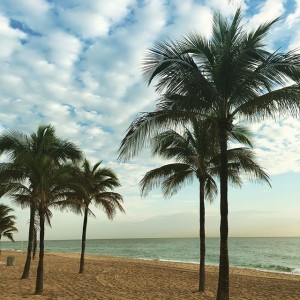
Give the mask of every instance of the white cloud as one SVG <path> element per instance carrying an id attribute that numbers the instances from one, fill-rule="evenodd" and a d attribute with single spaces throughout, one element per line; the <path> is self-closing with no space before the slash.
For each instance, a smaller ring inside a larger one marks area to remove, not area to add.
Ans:
<path id="1" fill-rule="evenodd" d="M 59 31 L 54 31 L 49 33 L 46 39 L 43 39 L 43 43 L 38 46 L 44 47 L 50 51 L 49 60 L 53 63 L 60 67 L 67 68 L 71 68 L 78 59 L 81 52 L 81 43 L 78 39 L 71 35 L 65 32 Z"/>
<path id="2" fill-rule="evenodd" d="M 286 19 L 286 23 L 289 28 L 291 28 L 298 24 L 299 24 L 300 20 L 300 2 L 299 0 L 295 0 L 295 5 L 296 7 L 294 12 L 289 13 Z"/>
<path id="3" fill-rule="evenodd" d="M 287 0 L 268 0 L 260 4 L 260 8 L 258 13 L 253 16 L 251 16 L 250 25 L 250 26 L 254 27 L 258 27 L 259 25 L 272 20 L 276 18 L 281 16 L 283 14 L 285 10 L 284 5 L 286 1 Z"/>
<path id="4" fill-rule="evenodd" d="M 255 150 L 258 159 L 261 164 L 267 171 L 271 175 L 293 172 L 300 172 L 300 120 L 291 117 L 280 121 L 268 121 L 263 124 L 255 124 L 251 126 L 256 135 L 255 144 Z"/>
<path id="5" fill-rule="evenodd" d="M 208 7 L 197 3 L 198 2 L 191 0 L 186 1 L 175 1 L 174 7 L 175 7 L 173 14 L 173 19 L 164 32 L 166 36 L 174 38 L 178 38 L 192 31 L 194 31 L 208 37 L 212 32 L 212 22 L 213 14 L 212 10 Z"/>
<path id="6" fill-rule="evenodd" d="M 288 48 L 289 50 L 298 49 L 300 48 L 300 22 L 300 2 L 299 0 L 295 0 L 295 10 L 287 15 L 287 17 L 285 21 L 285 25 L 292 34 L 291 35 L 291 41 Z"/>
<path id="7" fill-rule="evenodd" d="M 11 18 L 19 21 L 25 24 L 25 26 L 37 32 L 43 32 L 54 26 L 54 20 L 51 19 L 51 11 L 52 5 L 48 1 L 42 0 L 26 0 L 28 1 L 20 0 L 11 1 L 9 0 L 2 0 L 0 3 L 0 9 L 8 14 Z"/>
<path id="8" fill-rule="evenodd" d="M 21 39 L 23 39 L 27 36 L 23 32 L 17 29 L 14 29 L 9 26 L 9 19 L 4 16 L 0 15 L 0 36 L 2 47 L 1 46 L 0 56 L 0 60 L 4 60 L 10 57 L 14 51 L 21 47 Z"/>
<path id="9" fill-rule="evenodd" d="M 93 38 L 106 36 L 113 25 L 114 25 L 125 17 L 129 10 L 129 6 L 135 1 L 129 0 L 99 1 L 88 0 L 90 1 L 76 1 L 69 7 L 59 7 L 59 20 L 63 23 L 65 27 L 83 38 Z"/>

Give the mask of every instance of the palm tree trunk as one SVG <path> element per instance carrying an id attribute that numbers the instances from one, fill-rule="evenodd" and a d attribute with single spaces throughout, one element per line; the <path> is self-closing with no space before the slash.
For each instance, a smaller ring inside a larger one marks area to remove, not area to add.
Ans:
<path id="1" fill-rule="evenodd" d="M 219 274 L 217 296 L 217 300 L 229 300 L 229 269 L 228 246 L 228 169 L 227 146 L 227 129 L 225 124 L 220 124 L 220 150 L 221 158 L 220 181 L 220 213 L 221 217 L 220 228 L 220 253 L 219 270 Z"/>
<path id="2" fill-rule="evenodd" d="M 27 255 L 25 264 L 23 272 L 21 279 L 28 279 L 29 277 L 31 262 L 32 244 L 34 234 L 34 230 L 35 212 L 35 206 L 32 204 L 30 207 L 30 216 L 29 231 L 28 240 L 27 251 Z"/>
<path id="3" fill-rule="evenodd" d="M 85 253 L 86 235 L 87 224 L 88 216 L 88 208 L 86 205 L 84 213 L 83 229 L 82 234 L 82 242 L 81 253 L 80 264 L 80 268 L 79 273 L 83 273 L 84 271 L 84 257 Z"/>
<path id="4" fill-rule="evenodd" d="M 39 259 L 37 271 L 36 286 L 35 294 L 37 295 L 43 293 L 43 273 L 44 249 L 44 245 L 45 225 L 45 215 L 43 210 L 41 209 L 39 210 L 40 224 L 40 246 Z"/>
<path id="5" fill-rule="evenodd" d="M 35 260 L 36 253 L 37 247 L 37 230 L 35 226 L 34 229 L 34 235 L 32 245 L 33 243 L 32 248 L 33 246 L 32 253 L 32 260 Z"/>
<path id="6" fill-rule="evenodd" d="M 200 212 L 200 255 L 199 276 L 199 291 L 204 293 L 205 289 L 205 205 L 204 201 L 205 199 L 204 180 L 199 180 L 200 188 L 200 204 L 199 208 Z"/>

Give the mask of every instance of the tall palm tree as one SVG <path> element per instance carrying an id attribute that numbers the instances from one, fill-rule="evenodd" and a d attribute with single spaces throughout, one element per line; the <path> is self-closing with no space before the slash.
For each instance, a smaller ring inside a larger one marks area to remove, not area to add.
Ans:
<path id="1" fill-rule="evenodd" d="M 5 237 L 14 242 L 13 235 L 13 233 L 18 231 L 16 227 L 15 226 L 15 221 L 16 217 L 14 215 L 10 215 L 10 213 L 14 211 L 13 209 L 6 205 L 2 204 L 0 204 L 0 256 L 1 254 L 1 241 L 2 237 Z"/>
<path id="2" fill-rule="evenodd" d="M 228 137 L 238 119 L 255 120 L 260 120 L 281 115 L 299 115 L 300 101 L 300 55 L 295 50 L 284 53 L 279 51 L 271 52 L 266 49 L 264 41 L 265 36 L 279 19 L 275 19 L 247 32 L 241 23 L 241 10 L 238 8 L 232 20 L 227 20 L 218 13 L 214 14 L 212 35 L 208 39 L 196 33 L 192 33 L 179 41 L 167 41 L 157 42 L 149 52 L 144 63 L 144 75 L 150 84 L 154 78 L 157 79 L 156 90 L 160 95 L 154 112 L 143 113 L 135 119 L 129 127 L 126 135 L 121 144 L 119 151 L 119 159 L 128 160 L 139 152 L 142 147 L 149 145 L 150 137 L 172 125 L 182 123 L 196 116 L 204 118 L 210 118 L 218 127 L 218 135 L 221 157 L 220 180 L 220 212 L 221 216 L 220 233 L 220 251 L 219 278 L 217 296 L 218 300 L 229 300 L 228 222 L 228 157 L 227 153 L 228 143 Z"/>
<path id="3" fill-rule="evenodd" d="M 101 167 L 101 161 L 92 166 L 89 161 L 85 159 L 81 168 L 77 168 L 73 175 L 75 184 L 77 181 L 77 188 L 74 189 L 74 193 L 70 192 L 69 199 L 74 200 L 73 204 L 79 203 L 83 210 L 84 215 L 82 235 L 82 242 L 80 264 L 79 273 L 84 273 L 84 261 L 86 241 L 86 236 L 88 217 L 89 214 L 93 214 L 89 206 L 92 204 L 103 209 L 109 219 L 113 219 L 118 209 L 125 214 L 125 211 L 121 204 L 124 200 L 120 194 L 110 191 L 121 185 L 116 175 L 111 168 Z M 66 202 L 66 205 L 71 204 Z"/>
<path id="4" fill-rule="evenodd" d="M 57 137 L 54 127 L 50 125 L 40 125 L 36 133 L 28 135 L 15 131 L 11 131 L 0 136 L 0 153 L 8 156 L 10 162 L 0 164 L 0 177 L 7 183 L 6 188 L 7 191 L 19 184 L 23 185 L 22 191 L 25 196 L 19 198 L 21 202 L 19 204 L 23 207 L 30 207 L 30 216 L 28 240 L 27 255 L 23 273 L 21 279 L 29 278 L 34 231 L 35 216 L 37 211 L 37 187 L 39 183 L 40 177 L 34 177 L 37 175 L 36 170 L 38 166 L 38 162 L 42 162 L 46 157 L 51 159 L 52 163 L 56 165 L 69 160 L 77 160 L 81 158 L 81 153 L 75 145 L 67 140 L 64 140 Z"/>
<path id="5" fill-rule="evenodd" d="M 199 286 L 199 291 L 205 291 L 205 198 L 212 201 L 217 193 L 217 186 L 214 177 L 219 176 L 220 162 L 219 148 L 214 137 L 214 132 L 208 122 L 200 122 L 193 119 L 191 129 L 185 128 L 184 133 L 181 134 L 173 130 L 169 130 L 159 134 L 153 139 L 152 149 L 152 153 L 163 157 L 167 159 L 175 159 L 175 163 L 171 163 L 147 172 L 140 183 L 142 192 L 142 195 L 147 195 L 150 190 L 161 186 L 165 197 L 169 197 L 176 193 L 181 187 L 187 183 L 191 183 L 195 177 L 198 179 L 199 185 L 200 245 Z M 250 148 L 235 148 L 228 150 L 228 162 L 229 178 L 233 184 L 241 186 L 242 181 L 240 176 L 243 172 L 255 179 L 263 180 L 268 182 L 268 176 L 259 166 L 254 160 L 254 156 Z M 234 131 L 230 132 L 233 139 L 245 142 L 251 146 L 250 136 L 247 137 L 248 132 L 244 128 L 236 126 Z"/>

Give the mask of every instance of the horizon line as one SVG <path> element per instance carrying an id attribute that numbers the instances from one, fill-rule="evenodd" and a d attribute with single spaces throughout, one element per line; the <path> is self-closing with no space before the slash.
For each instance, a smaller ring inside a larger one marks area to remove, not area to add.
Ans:
<path id="1" fill-rule="evenodd" d="M 196 238 L 200 238 L 197 236 L 192 236 L 188 237 L 140 237 L 120 238 L 90 238 L 85 240 L 114 240 L 143 239 L 183 239 Z M 300 236 L 230 236 L 227 238 L 300 238 Z M 45 239 L 45 241 L 78 241 L 82 240 L 79 238 L 75 238 L 77 239 Z M 15 240 L 15 242 L 27 242 L 27 238 L 23 240 Z M 208 238 L 221 238 L 218 236 L 208 236 L 210 237 L 205 237 Z M 14 243 L 11 241 L 3 241 L 2 239 L 2 242 L 10 242 Z"/>

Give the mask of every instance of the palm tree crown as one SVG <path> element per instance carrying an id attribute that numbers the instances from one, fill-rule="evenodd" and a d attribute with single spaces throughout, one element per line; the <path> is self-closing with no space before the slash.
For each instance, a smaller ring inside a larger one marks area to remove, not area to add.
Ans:
<path id="1" fill-rule="evenodd" d="M 153 155 L 158 155 L 164 158 L 174 160 L 177 162 L 168 164 L 150 171 L 144 176 L 140 183 L 142 194 L 146 196 L 151 189 L 161 186 L 165 197 L 169 197 L 175 194 L 185 183 L 189 183 L 195 178 L 204 183 L 206 195 L 212 201 L 217 192 L 217 186 L 214 177 L 219 177 L 220 173 L 220 151 L 214 131 L 215 131 L 214 124 L 208 121 L 204 122 L 193 119 L 190 127 L 184 127 L 183 135 L 175 130 L 170 130 L 160 133 L 152 139 L 151 147 Z M 245 127 L 239 126 L 235 126 L 231 133 L 232 140 L 247 144 L 248 147 L 231 148 L 227 151 L 229 178 L 233 185 L 242 186 L 241 174 L 245 178 L 269 182 L 269 177 L 265 172 L 255 161 L 255 156 L 252 150 L 252 135 Z"/>
<path id="2" fill-rule="evenodd" d="M 92 202 L 96 207 L 98 206 L 102 208 L 105 212 L 109 219 L 113 219 L 115 215 L 117 209 L 123 212 L 124 210 L 120 203 L 124 200 L 121 195 L 110 191 L 121 185 L 115 173 L 109 168 L 101 167 L 101 161 L 92 166 L 87 159 L 85 160 L 82 166 L 82 168 L 77 174 L 79 180 L 79 177 L 83 188 L 81 196 L 85 206 L 88 207 Z"/>

